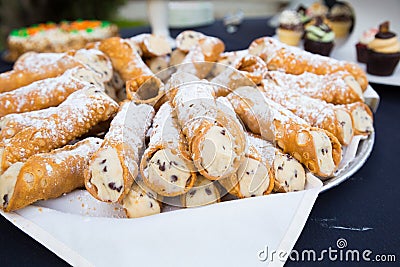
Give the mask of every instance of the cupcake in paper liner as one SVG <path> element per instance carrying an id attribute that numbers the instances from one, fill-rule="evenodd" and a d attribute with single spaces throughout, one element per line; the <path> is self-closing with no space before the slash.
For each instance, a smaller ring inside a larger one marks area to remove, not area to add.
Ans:
<path id="1" fill-rule="evenodd" d="M 367 45 L 368 49 L 367 69 L 367 73 L 379 76 L 388 76 L 392 75 L 400 59 L 400 43 L 398 38 L 396 34 L 390 31 L 389 26 L 390 26 L 388 20 L 379 26 L 379 30 L 374 39 Z"/>
<path id="2" fill-rule="evenodd" d="M 354 22 L 354 13 L 352 7 L 348 3 L 344 2 L 337 2 L 329 11 L 327 18 L 327 22 L 331 28 L 334 32 L 337 38 L 344 38 L 348 36 L 352 29 Z"/>
<path id="3" fill-rule="evenodd" d="M 318 17 L 313 20 L 312 24 L 308 25 L 305 30 L 304 47 L 305 50 L 312 53 L 319 54 L 325 56 L 329 56 L 334 46 L 334 42 L 335 34 L 328 25 L 324 23 L 322 17 Z"/>
<path id="4" fill-rule="evenodd" d="M 296 46 L 298 45 L 302 37 L 303 33 L 303 25 L 301 21 L 300 16 L 296 11 L 288 10 L 284 10 L 281 14 L 279 18 L 279 26 L 276 32 L 279 40 L 284 43 L 289 45 Z"/>

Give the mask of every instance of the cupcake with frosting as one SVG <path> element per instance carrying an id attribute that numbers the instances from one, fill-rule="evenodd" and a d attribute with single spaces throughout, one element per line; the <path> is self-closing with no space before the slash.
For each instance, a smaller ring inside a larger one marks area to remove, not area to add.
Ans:
<path id="1" fill-rule="evenodd" d="M 318 17 L 320 17 L 325 18 L 328 13 L 329 10 L 327 6 L 325 5 L 320 1 L 316 1 L 308 7 L 306 11 L 306 15 L 310 18 L 312 19 Z"/>
<path id="2" fill-rule="evenodd" d="M 368 49 L 367 47 L 370 42 L 374 40 L 375 36 L 378 31 L 378 29 L 376 28 L 371 28 L 371 29 L 364 31 L 360 38 L 358 43 L 356 44 L 357 60 L 359 62 L 363 63 L 367 63 L 368 53 Z"/>
<path id="3" fill-rule="evenodd" d="M 301 21 L 300 16 L 296 11 L 288 10 L 284 10 L 281 14 L 279 18 L 279 26 L 276 31 L 278 38 L 280 41 L 289 45 L 296 46 L 298 45 L 302 37 L 303 33 L 303 25 Z"/>
<path id="4" fill-rule="evenodd" d="M 325 56 L 329 56 L 334 46 L 335 34 L 328 25 L 324 23 L 322 17 L 318 17 L 313 19 L 312 23 L 306 26 L 305 32 L 304 45 L 304 49 L 307 51 Z"/>
<path id="5" fill-rule="evenodd" d="M 367 45 L 368 49 L 367 72 L 374 75 L 383 76 L 388 76 L 392 75 L 400 59 L 400 43 L 397 35 L 389 30 L 389 23 L 390 22 L 386 21 L 379 26 L 379 30 L 374 39 Z"/>
<path id="6" fill-rule="evenodd" d="M 297 9 L 297 13 L 299 14 L 300 18 L 301 21 L 303 25 L 305 25 L 310 22 L 312 18 L 308 15 L 307 16 L 307 11 L 306 7 L 302 6 L 304 5 L 299 5 Z"/>
<path id="7" fill-rule="evenodd" d="M 331 27 L 334 32 L 336 37 L 341 38 L 347 37 L 350 32 L 351 28 L 353 25 L 354 18 L 354 14 L 352 9 L 349 4 L 342 2 L 338 2 L 330 9 L 327 18 L 329 26 Z"/>

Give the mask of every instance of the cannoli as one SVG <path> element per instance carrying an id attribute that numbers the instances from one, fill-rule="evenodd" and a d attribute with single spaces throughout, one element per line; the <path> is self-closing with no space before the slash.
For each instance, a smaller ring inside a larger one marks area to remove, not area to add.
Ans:
<path id="1" fill-rule="evenodd" d="M 33 52 L 30 52 L 22 56 L 22 59 L 17 61 L 16 66 L 13 70 L 6 72 L 0 74 L 0 93 L 11 91 L 15 89 L 29 84 L 35 81 L 42 80 L 42 79 L 55 77 L 63 73 L 68 69 L 79 66 L 83 64 L 74 59 L 73 56 L 63 53 L 45 53 L 45 56 L 41 54 Z"/>
<path id="2" fill-rule="evenodd" d="M 341 105 L 337 106 L 346 110 L 350 113 L 352 119 L 354 131 L 355 135 L 368 135 L 374 132 L 373 121 L 373 114 L 369 107 L 364 103 L 360 102 L 356 102 L 356 103 Z"/>
<path id="3" fill-rule="evenodd" d="M 108 56 L 102 52 L 96 49 L 79 49 L 79 50 L 67 52 L 72 55 L 73 55 L 74 59 L 82 63 L 87 67 L 94 71 L 99 77 L 100 81 L 104 83 L 108 82 L 112 79 L 113 75 L 113 69 L 112 64 Z"/>
<path id="4" fill-rule="evenodd" d="M 177 89 L 175 96 L 172 100 L 172 105 L 176 109 L 178 121 L 188 141 L 189 149 L 195 165 L 200 173 L 208 179 L 214 180 L 232 175 L 239 167 L 242 161 L 246 144 L 243 131 L 241 125 L 238 125 L 235 118 L 219 110 L 213 96 L 213 89 L 207 81 L 201 81 L 196 83 L 184 84 Z"/>
<path id="5" fill-rule="evenodd" d="M 217 76 L 209 81 L 214 85 L 214 87 L 216 96 L 225 96 L 239 87 L 246 86 L 254 86 L 260 84 L 262 80 L 266 74 L 267 68 L 265 64 L 259 57 L 250 55 L 246 55 L 236 62 L 235 68 L 228 67 Z"/>
<path id="6" fill-rule="evenodd" d="M 281 150 L 274 146 L 272 143 L 265 140 L 258 136 L 248 133 L 247 138 L 248 142 L 253 146 L 262 157 L 266 159 L 269 164 L 272 168 L 272 172 L 274 177 L 274 192 L 290 192 L 304 190 L 306 181 L 306 172 L 302 164 L 300 163 L 294 158 L 288 154 L 284 154 Z"/>
<path id="7" fill-rule="evenodd" d="M 346 71 L 350 73 L 360 85 L 363 91 L 365 91 L 368 85 L 368 79 L 363 69 L 355 63 L 344 61 L 340 61 L 332 58 L 310 53 L 299 48 L 290 46 L 282 43 L 275 39 L 270 37 L 263 37 L 253 41 L 249 48 L 249 53 L 251 54 L 260 56 L 267 64 L 269 70 L 280 70 L 290 74 L 301 74 L 305 72 L 309 72 L 321 75 L 330 74 L 339 71 Z"/>
<path id="8" fill-rule="evenodd" d="M 145 184 L 152 190 L 158 194 L 164 196 L 176 196 L 186 193 L 193 185 L 196 179 L 196 171 L 189 153 L 187 143 L 185 138 L 181 132 L 180 126 L 178 126 L 175 112 L 172 108 L 169 102 L 165 102 L 158 111 L 154 119 L 148 147 L 144 153 L 140 165 L 141 175 Z"/>
<path id="9" fill-rule="evenodd" d="M 185 52 L 179 49 L 176 49 L 171 52 L 169 66 L 175 66 L 182 63 L 187 54 L 187 52 Z"/>
<path id="10" fill-rule="evenodd" d="M 129 101 L 127 101 L 122 104 L 119 111 L 112 121 L 108 132 L 105 137 L 100 149 L 91 157 L 87 171 L 85 173 L 85 187 L 96 199 L 106 202 L 121 202 L 123 198 L 127 195 L 138 173 L 139 167 L 139 158 L 145 146 L 145 136 L 154 115 L 154 109 L 148 105 L 137 105 Z"/>
<path id="11" fill-rule="evenodd" d="M 199 46 L 201 51 L 204 56 L 204 61 L 213 61 L 213 62 L 217 61 L 221 53 L 224 51 L 225 47 L 224 43 L 219 39 L 215 37 L 207 36 L 201 33 L 193 31 L 188 30 L 180 33 L 176 38 L 177 48 L 182 51 L 186 52 L 190 52 L 194 47 Z"/>
<path id="12" fill-rule="evenodd" d="M 180 64 L 176 66 L 176 72 L 184 72 L 189 73 L 196 76 L 201 79 L 202 79 L 208 76 L 211 71 L 214 67 L 215 62 L 208 62 L 205 58 L 204 54 L 203 54 L 201 49 L 200 46 L 195 46 L 189 51 L 184 59 Z"/>
<path id="13" fill-rule="evenodd" d="M 305 72 L 299 75 L 288 74 L 278 71 L 270 71 L 266 74 L 266 78 L 270 81 L 275 83 L 283 88 L 289 88 L 307 96 L 323 100 L 329 103 L 336 104 L 345 104 L 357 102 L 363 102 L 364 100 L 362 89 L 351 74 L 345 71 L 339 71 L 331 74 L 319 75 L 313 73 Z"/>
<path id="14" fill-rule="evenodd" d="M 137 78 L 143 75 L 149 76 L 153 75 L 152 71 L 148 68 L 140 56 L 134 44 L 128 40 L 117 37 L 114 37 L 102 40 L 97 48 L 107 55 L 111 60 L 113 67 L 120 75 L 122 79 L 126 82 L 129 80 Z"/>
<path id="15" fill-rule="evenodd" d="M 122 205 L 128 218 L 137 218 L 157 214 L 161 212 L 161 203 L 157 199 L 156 193 L 147 188 L 142 185 L 139 186 L 138 184 L 134 183 L 131 188 L 129 192 L 122 201 Z"/>
<path id="16" fill-rule="evenodd" d="M 126 90 L 128 99 L 129 99 L 139 104 L 145 104 L 152 105 L 157 110 L 166 100 L 165 88 L 163 83 L 157 76 L 153 75 L 149 76 L 141 76 L 137 78 L 129 80 L 126 84 Z"/>
<path id="17" fill-rule="evenodd" d="M 95 125 L 102 121 L 108 120 L 118 109 L 118 104 L 109 97 L 101 90 L 94 86 L 89 85 L 84 88 L 71 94 L 66 100 L 57 107 L 53 107 L 43 110 L 11 115 L 20 115 L 21 120 L 24 124 L 29 118 L 33 118 L 31 125 L 22 129 L 13 135 L 11 138 L 4 141 L 0 147 L 0 163 L 1 173 L 5 171 L 11 164 L 18 162 L 24 162 L 31 156 L 38 153 L 45 153 L 65 145 L 76 138 L 81 136 L 87 132 Z"/>
<path id="18" fill-rule="evenodd" d="M 84 185 L 84 171 L 87 166 L 90 156 L 101 146 L 102 139 L 92 137 L 83 140 L 73 145 L 67 145 L 62 148 L 54 150 L 48 153 L 38 154 L 32 156 L 24 163 L 21 162 L 13 163 L 1 177 L 0 182 L 0 190 L 1 204 L 2 209 L 8 212 L 22 208 L 31 204 L 39 200 L 59 197 L 60 196 Z"/>
<path id="19" fill-rule="evenodd" d="M 274 186 L 274 177 L 270 163 L 267 159 L 266 155 L 262 153 L 254 143 L 252 139 L 249 139 L 248 134 L 246 134 L 246 138 L 248 146 L 245 153 L 245 157 L 239 168 L 235 174 L 227 178 L 219 180 L 220 184 L 229 192 L 237 197 L 242 198 L 270 194 Z M 218 97 L 217 102 L 218 108 L 234 118 L 240 126 L 240 123 L 236 116 L 233 106 L 230 103 L 225 97 Z"/>
<path id="20" fill-rule="evenodd" d="M 200 33 L 195 34 L 195 32 L 191 31 L 185 31 L 177 36 L 177 48 L 183 51 L 188 51 L 188 53 L 183 61 L 181 66 L 178 66 L 178 71 L 182 71 L 189 72 L 193 74 L 202 79 L 206 77 L 214 67 L 214 64 L 210 63 L 217 61 L 221 53 L 224 51 L 225 47 L 224 43 L 219 39 L 215 37 L 206 36 Z"/>
<path id="21" fill-rule="evenodd" d="M 178 72 L 173 73 L 168 81 L 165 85 L 165 92 L 167 96 L 168 99 L 171 100 L 174 98 L 177 91 L 180 86 L 196 83 L 197 83 L 201 80 L 198 77 L 192 74 L 185 72 L 180 71 Z"/>
<path id="22" fill-rule="evenodd" d="M 351 117 L 348 111 L 342 107 L 327 103 L 319 99 L 315 99 L 301 94 L 298 92 L 290 90 L 286 90 L 266 80 L 261 88 L 264 92 L 264 95 L 281 105 L 303 119 L 312 126 L 323 129 L 333 134 L 339 141 L 343 145 L 348 145 L 352 139 L 354 133 L 353 130 L 353 126 Z"/>
<path id="23" fill-rule="evenodd" d="M 156 56 L 158 57 L 153 57 L 146 60 L 146 64 L 155 75 L 164 82 L 168 80 L 172 72 L 173 68 L 169 69 L 168 70 L 170 58 L 169 56 Z"/>
<path id="24" fill-rule="evenodd" d="M 112 97 L 114 100 L 122 101 L 126 99 L 127 98 L 126 93 L 125 83 L 118 72 L 115 71 L 114 73 L 113 71 L 113 75 L 112 79 L 108 82 L 104 84 L 104 86 L 107 94 L 107 91 L 113 91 L 116 98 L 115 100 L 113 97 Z"/>
<path id="25" fill-rule="evenodd" d="M 225 70 L 227 66 L 229 67 L 236 68 L 241 59 L 245 56 L 249 54 L 247 48 L 246 50 L 242 50 L 226 52 L 221 53 L 211 73 L 213 77 L 215 77 Z"/>
<path id="26" fill-rule="evenodd" d="M 245 124 L 254 134 L 258 134 L 268 141 L 276 143 L 284 152 L 291 155 L 306 166 L 311 172 L 323 178 L 332 176 L 337 168 L 341 160 L 341 146 L 337 138 L 325 130 L 310 126 L 302 119 L 296 116 L 288 110 L 267 98 L 259 91 L 252 87 L 240 87 L 227 96 L 236 112 Z"/>
<path id="27" fill-rule="evenodd" d="M 144 33 L 145 34 L 140 34 L 130 38 L 130 41 L 136 43 L 142 52 L 143 57 L 153 57 L 164 56 L 170 53 L 171 53 L 171 48 L 170 44 L 166 38 L 165 37 L 152 34 Z"/>
<path id="28" fill-rule="evenodd" d="M 208 205 L 220 202 L 220 193 L 218 187 L 215 182 L 209 180 L 198 173 L 196 181 L 192 188 L 185 194 L 181 195 L 180 200 L 182 207 L 188 207 L 188 208 Z"/>
<path id="29" fill-rule="evenodd" d="M 104 84 L 100 82 L 97 75 L 89 69 L 81 67 L 77 67 L 66 71 L 66 72 L 60 76 L 53 78 L 48 78 L 43 80 L 37 81 L 9 92 L 7 92 L 0 94 L 0 117 L 13 113 L 19 113 L 43 109 L 50 107 L 59 105 L 61 103 L 72 93 L 83 88 L 84 87 L 89 84 L 93 84 L 101 88 Z"/>
<path id="30" fill-rule="evenodd" d="M 176 38 L 176 47 L 181 51 L 185 52 L 189 52 L 194 46 L 198 45 L 200 39 L 206 37 L 205 35 L 199 32 L 194 31 L 190 30 L 188 30 L 181 32 Z"/>
<path id="31" fill-rule="evenodd" d="M 245 154 L 245 158 L 244 160 L 235 174 L 227 178 L 218 180 L 221 185 L 231 194 L 239 198 L 244 198 L 265 195 L 270 194 L 274 187 L 274 175 L 271 166 L 266 158 L 252 144 L 250 139 L 248 139 L 248 148 Z"/>

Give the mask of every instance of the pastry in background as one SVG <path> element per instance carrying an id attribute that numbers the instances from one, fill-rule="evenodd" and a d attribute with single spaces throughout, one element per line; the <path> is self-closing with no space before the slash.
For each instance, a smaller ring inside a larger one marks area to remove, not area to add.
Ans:
<path id="1" fill-rule="evenodd" d="M 312 53 L 319 54 L 325 56 L 329 56 L 334 46 L 335 35 L 331 28 L 326 24 L 323 21 L 322 17 L 318 17 L 313 19 L 312 23 L 307 26 L 305 30 L 304 47 L 305 50 Z"/>
<path id="2" fill-rule="evenodd" d="M 276 31 L 278 38 L 280 41 L 289 45 L 296 46 L 298 45 L 302 37 L 303 33 L 303 25 L 301 21 L 300 15 L 295 11 L 290 10 L 286 10 L 281 13 L 279 20 L 279 26 Z"/>
<path id="3" fill-rule="evenodd" d="M 334 32 L 336 37 L 339 38 L 344 38 L 348 36 L 352 28 L 354 21 L 354 13 L 351 7 L 348 3 L 342 2 L 337 2 L 329 11 L 328 15 L 327 16 L 327 22 Z"/>
<path id="4" fill-rule="evenodd" d="M 324 18 L 327 16 L 329 9 L 326 5 L 324 5 L 322 1 L 316 1 L 308 7 L 306 11 L 306 15 L 311 19 L 318 17 L 322 17 Z"/>
<path id="5" fill-rule="evenodd" d="M 299 14 L 300 18 L 301 21 L 303 25 L 305 25 L 311 21 L 311 17 L 307 15 L 307 11 L 306 7 L 303 6 L 303 5 L 299 5 L 297 9 L 297 13 Z"/>
<path id="6" fill-rule="evenodd" d="M 389 23 L 390 22 L 386 21 L 379 26 L 379 30 L 374 39 L 368 45 L 367 73 L 380 76 L 388 76 L 392 75 L 400 59 L 400 43 L 397 35 L 389 30 Z"/>
<path id="7" fill-rule="evenodd" d="M 375 36 L 378 31 L 378 29 L 376 28 L 371 28 L 371 29 L 364 31 L 362 35 L 359 40 L 360 41 L 356 44 L 357 60 L 358 62 L 363 63 L 367 63 L 368 53 L 368 45 L 373 39 L 374 41 Z"/>
<path id="8" fill-rule="evenodd" d="M 93 42 L 118 35 L 118 28 L 117 26 L 106 21 L 90 20 L 77 20 L 75 21 L 64 21 L 58 24 L 51 22 L 34 25 L 26 28 L 16 29 L 9 34 L 7 41 L 8 50 L 5 56 L 7 60 L 14 61 L 21 55 L 28 51 L 43 52 L 65 52 L 73 49 L 77 50 L 85 47 L 88 42 Z"/>

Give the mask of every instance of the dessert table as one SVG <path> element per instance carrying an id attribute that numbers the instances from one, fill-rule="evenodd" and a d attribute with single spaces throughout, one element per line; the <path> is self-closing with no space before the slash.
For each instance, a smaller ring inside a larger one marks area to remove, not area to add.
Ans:
<path id="1" fill-rule="evenodd" d="M 363 167 L 349 179 L 337 186 L 320 194 L 301 235 L 294 248 L 301 255 L 303 251 L 314 250 L 317 254 L 317 260 L 298 261 L 288 260 L 285 266 L 321 264 L 318 258 L 323 250 L 345 248 L 360 251 L 360 256 L 363 251 L 370 250 L 369 258 L 376 261 L 385 257 L 375 258 L 376 255 L 395 255 L 398 263 L 400 256 L 398 249 L 400 242 L 399 228 L 400 214 L 399 196 L 400 186 L 398 179 L 400 171 L 400 161 L 397 154 L 400 150 L 400 86 L 396 86 L 377 84 L 371 84 L 380 96 L 380 105 L 374 117 L 375 123 L 376 138 L 374 148 L 371 155 Z M 66 266 L 65 262 L 10 223 L 0 215 L 0 266 Z M 218 21 L 209 26 L 200 27 L 195 29 L 208 35 L 220 37 L 225 43 L 227 51 L 247 48 L 251 41 L 262 36 L 274 36 L 274 29 L 268 26 L 268 19 L 248 19 L 243 22 L 236 33 L 232 34 L 227 33 L 222 22 Z M 358 261 L 331 260 L 326 253 L 322 260 L 324 265 L 360 265 Z M 148 26 L 121 30 L 121 37 L 127 37 L 150 31 Z M 0 61 L 0 72 L 6 71 L 11 68 L 10 64 Z M 251 242 L 251 237 L 247 240 L 235 240 L 233 233 L 231 242 Z M 183 29 L 170 31 L 173 38 Z M 266 266 L 267 262 L 260 261 L 260 266 Z M 265 236 L 265 245 L 268 246 L 268 236 Z M 254 257 L 257 257 L 257 251 L 254 251 Z M 114 257 L 111 250 L 109 257 Z M 269 216 L 279 216 L 279 214 L 272 214 Z"/>

